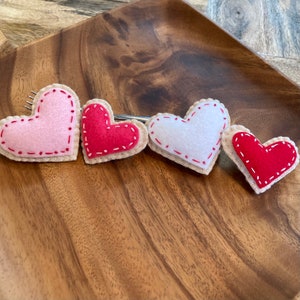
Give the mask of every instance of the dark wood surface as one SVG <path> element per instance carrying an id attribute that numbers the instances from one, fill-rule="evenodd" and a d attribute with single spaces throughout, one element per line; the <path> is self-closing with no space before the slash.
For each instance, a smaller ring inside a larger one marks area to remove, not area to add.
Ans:
<path id="1" fill-rule="evenodd" d="M 0 264 L 0 298 L 5 299 L 266 299 L 292 299 L 300 290 L 300 236 L 299 215 L 300 173 L 298 168 L 266 193 L 258 196 L 250 189 L 243 176 L 223 152 L 210 176 L 199 175 L 167 160 L 148 149 L 129 159 L 90 166 L 85 165 L 80 153 L 76 162 L 62 163 L 17 163 L 0 156 Z M 91 98 L 103 98 L 109 101 L 116 113 L 150 115 L 160 112 L 169 112 L 183 116 L 191 104 L 201 98 L 219 98 L 229 110 L 233 123 L 245 125 L 263 141 L 279 135 L 289 136 L 300 147 L 300 90 L 263 61 L 189 6 L 178 0 L 144 0 L 89 19 L 78 25 L 19 49 L 0 59 L 0 117 L 25 113 L 24 104 L 31 90 L 37 90 L 54 82 L 66 83 L 78 93 L 82 105 Z"/>

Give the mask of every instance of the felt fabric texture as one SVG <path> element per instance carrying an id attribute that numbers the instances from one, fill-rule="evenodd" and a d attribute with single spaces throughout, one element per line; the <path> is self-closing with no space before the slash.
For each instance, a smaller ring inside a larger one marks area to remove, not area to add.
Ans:
<path id="1" fill-rule="evenodd" d="M 299 162 L 299 157 L 298 150 L 294 142 L 287 137 L 278 137 L 270 140 L 263 144 L 246 128 L 240 125 L 234 125 L 223 133 L 222 143 L 225 151 L 229 156 L 237 165 L 244 174 L 249 183 L 257 194 L 264 192 L 281 179 L 295 169 L 295 168 Z"/>
<path id="2" fill-rule="evenodd" d="M 167 113 L 158 114 L 152 117 L 147 123 L 149 135 L 149 145 L 151 149 L 172 160 L 184 166 L 192 169 L 200 173 L 208 175 L 210 172 L 220 152 L 221 142 L 221 137 L 222 133 L 230 123 L 230 117 L 227 110 L 222 103 L 217 100 L 211 99 L 202 99 L 191 106 L 184 118 Z"/>
<path id="3" fill-rule="evenodd" d="M 147 130 L 144 124 L 135 120 L 128 120 L 120 122 L 114 122 L 113 112 L 109 104 L 105 100 L 99 99 L 94 99 L 87 102 L 83 109 L 81 126 L 82 132 L 82 145 L 85 162 L 89 164 L 104 162 L 115 159 L 119 159 L 131 156 L 141 151 L 147 145 L 148 139 Z"/>
<path id="4" fill-rule="evenodd" d="M 65 85 L 57 84 L 53 84 L 42 89 L 34 98 L 32 108 L 32 115 L 28 116 L 18 116 L 8 117 L 0 121 L 0 153 L 13 160 L 38 162 L 49 161 L 64 161 L 75 160 L 77 157 L 79 141 L 79 130 L 80 108 L 79 100 L 75 92 Z"/>

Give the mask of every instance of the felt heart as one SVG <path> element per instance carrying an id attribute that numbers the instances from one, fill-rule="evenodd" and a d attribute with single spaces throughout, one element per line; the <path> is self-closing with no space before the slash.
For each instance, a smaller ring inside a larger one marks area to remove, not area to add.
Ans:
<path id="1" fill-rule="evenodd" d="M 135 120 L 128 120 L 120 122 L 114 122 L 113 112 L 109 104 L 105 100 L 99 99 L 95 99 L 87 102 L 83 109 L 82 118 L 82 145 L 85 162 L 91 164 L 103 162 L 115 159 L 119 159 L 131 156 L 141 151 L 147 145 L 148 137 L 147 130 L 144 124 Z"/>
<path id="2" fill-rule="evenodd" d="M 76 160 L 77 156 L 79 141 L 79 130 L 80 108 L 79 100 L 75 92 L 65 85 L 58 84 L 54 84 L 44 88 L 37 93 L 33 100 L 32 111 L 32 116 L 18 116 L 8 117 L 0 121 L 0 153 L 11 159 L 19 161 L 34 161 L 39 162 Z"/>
<path id="3" fill-rule="evenodd" d="M 280 137 L 272 139 L 263 144 L 245 127 L 235 125 L 228 132 L 224 133 L 224 149 L 235 162 L 246 177 L 257 194 L 265 191 L 278 181 L 289 173 L 295 168 L 299 161 L 298 149 L 293 141 L 286 137 Z"/>
<path id="4" fill-rule="evenodd" d="M 147 123 L 150 138 L 149 145 L 151 149 L 172 160 L 184 166 L 206 175 L 210 172 L 220 152 L 221 140 L 221 135 L 230 122 L 230 117 L 227 110 L 222 103 L 217 100 L 209 99 L 204 99 L 195 103 L 188 111 L 184 119 L 168 113 L 154 115 Z"/>

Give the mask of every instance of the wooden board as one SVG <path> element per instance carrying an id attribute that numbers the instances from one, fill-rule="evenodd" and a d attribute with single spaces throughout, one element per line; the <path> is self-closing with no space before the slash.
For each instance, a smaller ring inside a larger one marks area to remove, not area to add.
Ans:
<path id="1" fill-rule="evenodd" d="M 17 163 L 0 156 L 0 297 L 4 299 L 75 299 L 265 299 L 292 299 L 300 289 L 300 235 L 299 216 L 300 172 L 298 168 L 266 193 L 258 196 L 250 189 L 243 176 L 223 152 L 210 176 L 200 175 L 165 159 L 148 149 L 132 158 L 90 166 L 85 165 L 81 153 L 76 162 L 60 163 Z M 248 50 L 192 8 L 180 0 L 143 0 L 98 16 L 18 50 L 0 60 L 0 117 L 25 113 L 24 104 L 31 90 L 36 90 L 55 82 L 67 84 L 77 92 L 83 105 L 91 98 L 103 98 L 108 100 L 116 113 L 152 115 L 158 112 L 168 112 L 183 116 L 191 104 L 201 98 L 219 98 L 229 110 L 233 123 L 242 124 L 250 129 L 263 141 L 279 135 L 289 136 L 300 146 L 300 90 Z"/>

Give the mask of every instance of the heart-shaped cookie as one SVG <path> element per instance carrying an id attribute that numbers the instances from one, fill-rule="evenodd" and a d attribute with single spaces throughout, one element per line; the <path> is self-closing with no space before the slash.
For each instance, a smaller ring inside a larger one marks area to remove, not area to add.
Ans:
<path id="1" fill-rule="evenodd" d="M 70 161 L 77 158 L 79 142 L 79 133 L 80 105 L 79 100 L 75 92 L 67 86 L 59 84 L 52 84 L 40 90 L 33 99 L 32 112 L 31 116 L 10 116 L 0 121 L 0 153 L 13 160 L 19 161 L 42 162 Z"/>
<path id="2" fill-rule="evenodd" d="M 246 128 L 240 125 L 233 125 L 223 133 L 222 142 L 224 150 L 227 154 L 235 163 L 244 175 L 251 186 L 257 194 L 264 192 L 281 179 L 294 170 L 299 162 L 299 158 L 298 149 L 293 141 L 292 141 L 287 137 L 278 137 L 270 140 L 263 144 Z"/>
<path id="3" fill-rule="evenodd" d="M 147 127 L 142 123 L 135 120 L 129 120 L 118 122 L 114 122 L 114 116 L 110 105 L 105 100 L 99 99 L 94 99 L 87 102 L 87 104 L 83 107 L 81 127 L 82 144 L 84 159 L 87 164 L 92 164 L 104 162 L 112 160 L 125 158 L 136 154 L 143 150 L 146 146 L 148 141 Z"/>
<path id="4" fill-rule="evenodd" d="M 208 175 L 212 169 L 220 152 L 221 142 L 221 137 L 222 133 L 230 123 L 230 117 L 227 110 L 222 103 L 217 100 L 209 99 L 202 99 L 192 105 L 183 120 L 181 117 L 166 113 L 160 113 L 152 117 L 147 123 L 149 135 L 149 147 L 154 151 L 176 162 L 197 172 Z"/>

